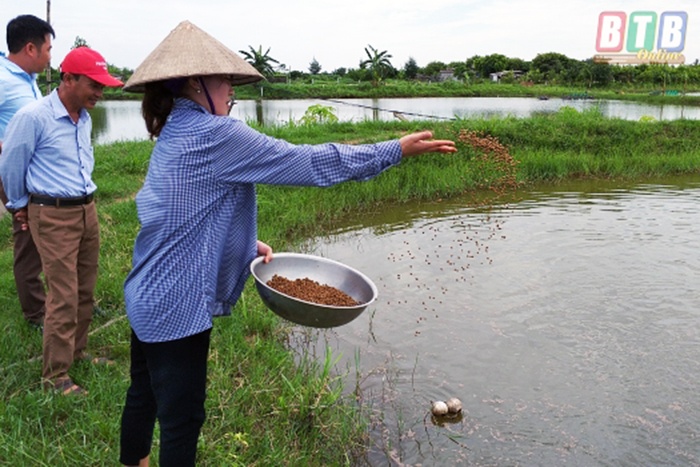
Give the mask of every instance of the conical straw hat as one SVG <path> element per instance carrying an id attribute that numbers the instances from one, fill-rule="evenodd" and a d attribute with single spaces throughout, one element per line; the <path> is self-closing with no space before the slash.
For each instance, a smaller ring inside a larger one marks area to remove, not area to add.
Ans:
<path id="1" fill-rule="evenodd" d="M 183 77 L 220 74 L 233 76 L 233 84 L 238 85 L 256 82 L 265 78 L 255 68 L 217 40 L 190 22 L 183 21 L 159 44 L 137 68 L 124 87 L 124 91 L 143 92 L 146 83 Z"/>

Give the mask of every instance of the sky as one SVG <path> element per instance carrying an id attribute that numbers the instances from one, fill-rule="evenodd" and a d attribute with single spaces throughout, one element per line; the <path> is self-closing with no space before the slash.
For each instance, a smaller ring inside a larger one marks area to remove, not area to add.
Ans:
<path id="1" fill-rule="evenodd" d="M 103 55 L 109 64 L 134 69 L 182 20 L 189 20 L 236 52 L 262 46 L 263 52 L 270 48 L 269 55 L 292 70 L 307 71 L 314 58 L 327 73 L 341 67 L 354 69 L 367 57 L 364 49 L 369 45 L 380 51 L 387 51 L 393 66 L 400 70 L 411 57 L 422 67 L 433 61 L 451 62 L 462 61 L 476 55 L 500 54 L 529 61 L 541 53 L 556 52 L 581 61 L 595 56 L 599 14 L 606 11 L 620 11 L 629 14 L 636 11 L 653 11 L 659 15 L 666 11 L 684 11 L 689 14 L 684 53 L 688 65 L 700 57 L 700 0 L 356 0 L 276 0 L 254 1 L 212 0 L 52 0 L 51 5 L 51 23 L 56 32 L 52 54 L 52 66 L 57 67 L 78 36 Z M 47 2 L 43 0 L 0 0 L 0 23 L 5 24 L 19 14 L 31 14 L 46 19 Z M 0 51 L 7 52 L 4 40 L 0 44 Z"/>

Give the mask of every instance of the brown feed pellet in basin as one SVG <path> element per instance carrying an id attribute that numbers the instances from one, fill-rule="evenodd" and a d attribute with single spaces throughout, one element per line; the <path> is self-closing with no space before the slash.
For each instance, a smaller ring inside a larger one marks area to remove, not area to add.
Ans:
<path id="1" fill-rule="evenodd" d="M 265 284 L 280 292 L 295 298 L 322 305 L 344 307 L 351 307 L 361 305 L 347 294 L 334 287 L 314 281 L 308 278 L 304 278 L 292 280 L 276 274 Z"/>

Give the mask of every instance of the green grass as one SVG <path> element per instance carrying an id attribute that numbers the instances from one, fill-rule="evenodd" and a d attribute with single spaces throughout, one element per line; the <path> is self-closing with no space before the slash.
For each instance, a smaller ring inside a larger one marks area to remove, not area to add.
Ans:
<path id="1" fill-rule="evenodd" d="M 457 155 L 430 155 L 407 160 L 367 183 L 350 182 L 326 189 L 259 186 L 260 237 L 280 252 L 295 248 L 307 237 L 321 234 L 347 212 L 367 212 L 380 209 L 401 209 L 404 202 L 472 194 L 475 203 L 491 192 L 500 193 L 515 188 L 503 175 L 512 175 L 521 188 L 535 182 L 557 182 L 572 178 L 642 179 L 681 174 L 697 174 L 700 170 L 700 133 L 697 121 L 637 122 L 604 119 L 595 111 L 580 113 L 568 108 L 555 114 L 523 119 L 481 119 L 445 123 L 391 122 L 336 123 L 318 126 L 285 126 L 263 129 L 269 134 L 298 143 L 337 141 L 368 144 L 424 128 L 434 130 L 436 137 L 459 140 Z M 14 289 L 9 216 L 0 219 L 0 331 L 0 465 L 115 465 L 118 455 L 119 421 L 128 379 L 129 326 L 123 311 L 122 284 L 130 268 L 131 251 L 138 228 L 134 199 L 147 169 L 152 142 L 129 142 L 96 147 L 96 178 L 102 242 L 97 298 L 107 315 L 95 318 L 90 337 L 90 352 L 114 357 L 116 366 L 76 365 L 70 374 L 91 392 L 87 398 L 67 398 L 43 392 L 39 389 L 41 337 L 23 322 Z M 354 382 L 334 372 L 333 358 L 321 362 L 293 355 L 287 346 L 287 327 L 273 314 L 265 309 L 250 283 L 230 318 L 217 319 L 212 335 L 206 420 L 199 446 L 200 465 L 346 465 L 365 448 L 368 412 L 342 393 L 343 386 Z M 476 149 L 462 129 L 497 138 L 512 158 L 514 166 L 503 165 L 508 159 Z M 156 440 L 152 465 L 157 465 Z"/>

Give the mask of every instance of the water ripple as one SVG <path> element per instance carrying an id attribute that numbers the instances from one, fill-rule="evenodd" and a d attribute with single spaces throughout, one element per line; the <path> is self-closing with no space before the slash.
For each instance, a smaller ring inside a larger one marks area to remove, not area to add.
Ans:
<path id="1" fill-rule="evenodd" d="M 483 465 L 691 465 L 700 463 L 700 402 L 695 395 L 700 374 L 700 294 L 698 290 L 700 222 L 700 184 L 695 181 L 574 190 L 538 191 L 522 194 L 519 201 L 482 211 L 454 202 L 407 211 L 403 220 L 393 211 L 394 227 L 377 228 L 385 218 L 365 219 L 365 227 L 337 233 L 310 246 L 311 250 L 368 272 L 378 285 L 380 296 L 375 307 L 347 326 L 316 335 L 319 350 L 328 342 L 334 351 L 345 356 L 340 365 L 358 372 L 361 397 L 377 413 L 369 458 L 372 465 L 399 461 L 406 464 L 443 465 L 459 463 Z M 464 402 L 465 416 L 456 424 L 434 424 L 426 416 L 430 400 L 459 396 Z"/>

